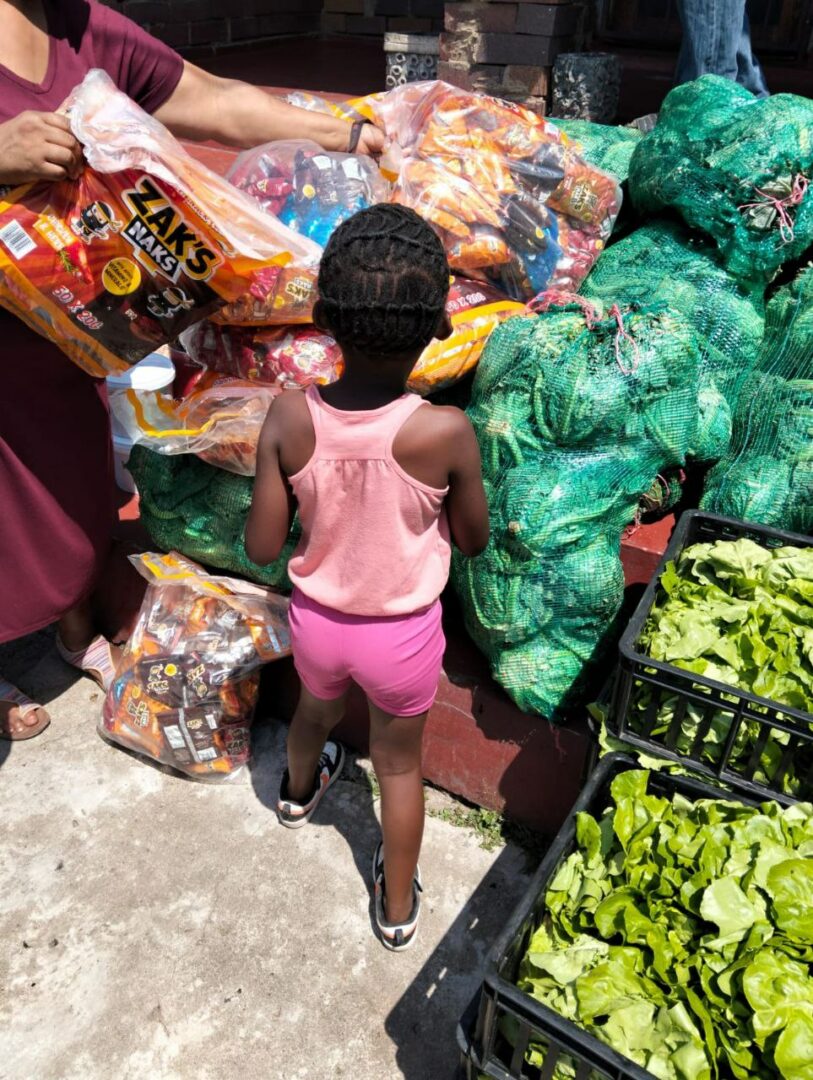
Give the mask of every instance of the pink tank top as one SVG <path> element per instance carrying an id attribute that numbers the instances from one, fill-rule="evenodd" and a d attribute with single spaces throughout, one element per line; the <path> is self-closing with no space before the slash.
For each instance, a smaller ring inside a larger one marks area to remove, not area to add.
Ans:
<path id="1" fill-rule="evenodd" d="M 305 393 L 315 433 L 315 451 L 306 466 L 289 480 L 298 502 L 303 536 L 289 564 L 290 580 L 309 598 L 342 613 L 375 617 L 409 614 L 430 606 L 439 597 L 448 579 L 451 549 L 444 501 L 449 489 L 432 488 L 411 477 L 396 462 L 392 453 L 393 441 L 404 423 L 424 402 L 418 395 L 407 394 L 374 411 L 341 411 L 324 402 L 316 387 L 310 387 Z"/>

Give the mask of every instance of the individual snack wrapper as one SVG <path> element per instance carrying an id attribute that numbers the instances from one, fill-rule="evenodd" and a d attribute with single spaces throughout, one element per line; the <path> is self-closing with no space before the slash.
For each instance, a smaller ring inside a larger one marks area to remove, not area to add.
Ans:
<path id="1" fill-rule="evenodd" d="M 83 147 L 87 166 L 76 181 L 39 182 L 19 187 L 0 200 L 0 303 L 61 349 L 85 371 L 99 378 L 133 364 L 193 323 L 248 294 L 288 322 L 302 303 L 286 290 L 295 278 L 314 279 L 320 249 L 265 214 L 253 201 L 189 155 L 167 129 L 117 89 L 104 71 L 92 70 L 67 101 L 72 129 Z"/>
<path id="2" fill-rule="evenodd" d="M 258 694 L 260 666 L 291 652 L 287 620 L 287 598 L 241 580 L 211 576 L 195 563 L 175 553 L 132 556 L 131 561 L 149 583 L 136 627 L 125 649 L 115 680 L 107 694 L 98 731 L 107 739 L 197 779 L 227 778 L 248 761 L 250 753 L 250 728 Z"/>
<path id="3" fill-rule="evenodd" d="M 452 270 L 466 276 L 486 279 L 518 300 L 526 300 L 547 287 L 574 289 L 590 269 L 610 234 L 621 205 L 621 191 L 616 179 L 584 161 L 568 138 L 549 122 L 520 106 L 483 95 L 466 93 L 442 82 L 409 84 L 353 104 L 354 110 L 381 125 L 391 143 L 381 162 L 382 173 L 394 180 L 393 199 L 415 209 L 435 227 L 444 243 Z"/>
<path id="4" fill-rule="evenodd" d="M 254 475 L 256 471 L 256 454 L 260 432 L 274 397 L 281 392 L 281 387 L 261 385 L 247 380 L 229 379 L 208 372 L 184 399 L 176 402 L 158 393 L 131 390 L 110 396 L 111 408 L 116 419 L 134 444 L 140 444 L 155 452 L 169 454 L 194 453 L 208 463 L 241 475 Z"/>
<path id="5" fill-rule="evenodd" d="M 410 374 L 408 385 L 410 389 L 424 396 L 446 388 L 457 382 L 475 367 L 491 333 L 499 324 L 509 318 L 523 314 L 525 309 L 523 304 L 511 300 L 491 286 L 458 278 L 452 278 L 446 309 L 452 325 L 452 333 L 448 339 L 434 339 L 424 351 Z"/>

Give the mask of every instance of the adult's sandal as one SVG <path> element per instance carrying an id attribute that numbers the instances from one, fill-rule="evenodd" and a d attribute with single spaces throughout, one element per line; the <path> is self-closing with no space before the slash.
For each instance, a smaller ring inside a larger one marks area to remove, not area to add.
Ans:
<path id="1" fill-rule="evenodd" d="M 40 705 L 33 701 L 6 680 L 0 677 L 0 738 L 11 741 L 23 741 L 41 734 L 49 725 L 51 720 L 46 710 Z M 32 723 L 27 722 L 33 715 L 36 720 Z"/>
<path id="2" fill-rule="evenodd" d="M 105 692 L 112 683 L 116 673 L 116 663 L 112 647 L 109 641 L 100 634 L 85 648 L 78 650 L 68 650 L 57 633 L 56 640 L 57 650 L 62 659 L 71 666 L 76 668 L 93 679 Z"/>

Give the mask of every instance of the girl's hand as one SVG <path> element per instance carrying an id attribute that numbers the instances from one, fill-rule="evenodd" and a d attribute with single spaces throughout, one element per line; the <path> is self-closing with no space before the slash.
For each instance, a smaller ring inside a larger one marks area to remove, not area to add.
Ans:
<path id="1" fill-rule="evenodd" d="M 82 147 L 71 131 L 67 117 L 57 113 L 26 111 L 9 121 L 0 124 L 0 185 L 14 185 L 39 180 L 77 179 L 83 168 Z"/>

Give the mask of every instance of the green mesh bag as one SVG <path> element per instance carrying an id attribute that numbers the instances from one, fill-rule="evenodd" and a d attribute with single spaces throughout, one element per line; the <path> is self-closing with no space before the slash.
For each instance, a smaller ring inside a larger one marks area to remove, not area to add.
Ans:
<path id="1" fill-rule="evenodd" d="M 286 590 L 291 589 L 286 568 L 296 539 L 294 530 L 280 558 L 267 567 L 260 567 L 249 560 L 244 547 L 244 530 L 251 502 L 254 478 L 236 475 L 203 462 L 193 455 L 166 456 L 135 446 L 128 464 L 139 490 L 141 519 L 155 545 L 166 551 L 175 550 L 208 566 L 227 570 L 259 583 Z"/>
<path id="2" fill-rule="evenodd" d="M 623 572 L 619 556 L 622 531 L 637 518 L 642 500 L 653 497 L 659 474 L 683 465 L 698 429 L 699 358 L 691 325 L 664 305 L 626 309 L 608 317 L 600 305 L 590 313 L 577 304 L 560 303 L 544 314 L 510 320 L 492 334 L 475 376 L 469 413 L 480 443 L 492 528 L 489 546 L 477 560 L 454 555 L 453 576 L 470 634 L 490 661 L 494 675 L 523 709 L 560 720 L 584 692 L 613 634 L 623 595 Z"/>
<path id="3" fill-rule="evenodd" d="M 578 152 L 589 163 L 604 171 L 612 174 L 623 182 L 628 178 L 630 161 L 634 150 L 643 137 L 642 132 L 635 128 L 598 124 L 583 120 L 549 118 L 549 122 L 553 124 L 574 142 L 578 144 Z"/>
<path id="4" fill-rule="evenodd" d="M 770 280 L 783 264 L 802 255 L 813 242 L 813 142 L 813 100 L 784 93 L 759 100 L 732 81 L 709 75 L 671 90 L 664 102 L 655 129 L 641 140 L 631 158 L 628 182 L 635 209 L 651 215 L 669 207 L 679 212 L 687 223 L 714 238 L 726 270 L 740 278 Z"/>
<path id="5" fill-rule="evenodd" d="M 764 284 L 738 281 L 725 271 L 712 243 L 690 232 L 679 223 L 666 220 L 649 223 L 607 249 L 581 287 L 582 294 L 592 300 L 621 304 L 663 302 L 692 323 L 706 392 L 701 399 L 703 418 L 698 445 L 692 449 L 692 457 L 702 461 L 715 461 L 726 449 L 731 426 L 731 415 L 743 383 L 757 362 L 764 332 Z"/>
<path id="6" fill-rule="evenodd" d="M 729 453 L 714 467 L 707 478 L 702 507 L 713 512 L 801 533 L 813 533 L 813 268 L 808 268 L 790 285 L 778 290 L 767 307 L 765 344 L 756 369 L 746 383 L 734 419 L 734 431 Z"/>

